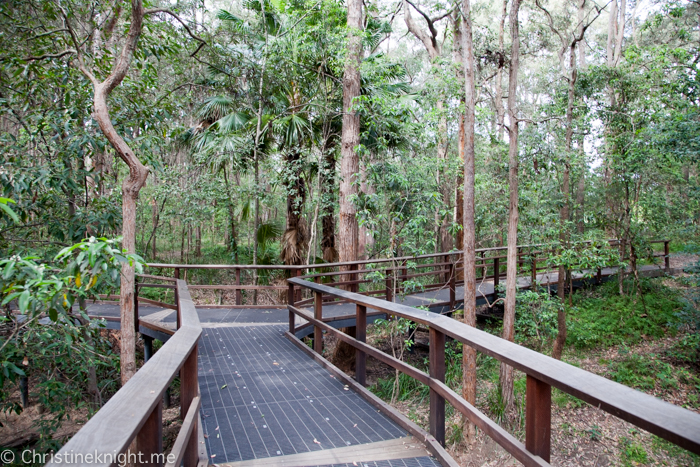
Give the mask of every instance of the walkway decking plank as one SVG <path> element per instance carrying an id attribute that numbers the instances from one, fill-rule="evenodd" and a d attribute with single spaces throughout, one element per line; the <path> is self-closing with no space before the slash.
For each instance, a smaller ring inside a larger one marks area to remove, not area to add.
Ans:
<path id="1" fill-rule="evenodd" d="M 340 464 L 363 465 L 370 462 L 398 460 L 406 459 L 411 463 L 417 462 L 421 465 L 432 466 L 440 466 L 437 462 L 429 456 L 424 446 L 413 437 L 405 437 L 363 445 L 359 448 L 355 446 L 345 447 L 265 459 L 258 459 L 231 463 L 217 464 L 221 467 L 269 467 L 273 466 L 296 467 L 301 467 L 313 465 L 336 465 Z"/>

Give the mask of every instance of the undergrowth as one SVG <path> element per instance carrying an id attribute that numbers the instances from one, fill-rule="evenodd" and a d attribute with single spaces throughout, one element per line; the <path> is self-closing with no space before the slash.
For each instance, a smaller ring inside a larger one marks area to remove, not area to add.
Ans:
<path id="1" fill-rule="evenodd" d="M 574 295 L 573 306 L 567 310 L 567 345 L 580 349 L 589 349 L 595 347 L 608 347 L 621 344 L 630 345 L 638 344 L 644 337 L 658 339 L 669 334 L 674 335 L 680 323 L 678 314 L 683 307 L 680 293 L 664 286 L 659 280 L 641 278 L 642 297 L 635 294 L 620 296 L 617 290 L 617 281 L 610 281 L 595 289 Z"/>

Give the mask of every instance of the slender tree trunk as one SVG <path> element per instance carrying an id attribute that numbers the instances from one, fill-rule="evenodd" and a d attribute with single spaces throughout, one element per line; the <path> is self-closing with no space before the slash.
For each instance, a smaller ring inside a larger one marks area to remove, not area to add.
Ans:
<path id="1" fill-rule="evenodd" d="M 200 225 L 197 225 L 195 229 L 195 256 L 197 257 L 201 257 L 202 236 L 201 227 Z"/>
<path id="2" fill-rule="evenodd" d="M 476 327 L 476 274 L 475 203 L 475 65 L 472 20 L 470 10 L 470 0 L 463 0 L 462 8 L 464 19 L 463 48 L 465 86 L 464 147 L 464 211 L 463 224 L 464 228 L 463 245 L 464 269 L 464 320 L 467 325 Z M 476 404 L 477 377 L 476 372 L 476 351 L 472 346 L 463 345 L 463 382 L 462 395 L 464 399 L 472 405 Z M 465 430 L 467 439 L 472 443 L 476 433 L 474 425 L 465 419 Z"/>
<path id="3" fill-rule="evenodd" d="M 464 84 L 463 36 L 462 25 L 462 11 L 455 11 L 453 20 L 454 38 L 454 44 L 453 57 L 456 67 L 456 73 L 457 79 L 460 84 Z M 456 238 L 456 247 L 459 251 L 464 249 L 464 190 L 464 172 L 463 170 L 458 173 L 455 189 L 455 220 L 462 228 L 457 231 Z M 460 112 L 458 116 L 458 133 L 457 150 L 459 159 L 463 168 L 465 164 L 465 114 Z M 460 281 L 464 279 L 464 269 L 457 272 L 456 280 Z M 464 104 L 465 100 L 465 95 L 460 94 L 460 103 Z"/>
<path id="4" fill-rule="evenodd" d="M 358 243 L 358 259 L 368 259 L 369 252 L 373 246 L 374 242 L 372 237 L 366 226 L 359 226 Z M 367 164 L 372 162 L 370 161 L 363 161 L 360 163 L 361 189 L 363 194 L 371 196 L 376 192 L 374 185 L 368 183 Z"/>
<path id="5" fill-rule="evenodd" d="M 514 326 L 517 284 L 517 236 L 519 215 L 518 206 L 518 126 L 516 100 L 519 64 L 520 55 L 519 50 L 519 14 L 520 0 L 512 0 L 510 15 L 510 27 L 512 40 L 508 94 L 509 140 L 509 216 L 507 242 L 507 263 L 506 296 L 504 313 L 502 337 L 509 341 L 514 341 Z M 500 384 L 502 399 L 507 411 L 511 412 L 514 407 L 513 388 L 513 368 L 504 363 L 500 364 Z"/>
<path id="6" fill-rule="evenodd" d="M 158 216 L 157 203 L 155 198 L 153 198 L 152 203 L 152 226 L 153 230 L 152 247 L 152 259 L 155 260 L 157 251 L 156 247 L 157 237 Z"/>
<path id="7" fill-rule="evenodd" d="M 325 148 L 324 161 L 324 166 L 321 175 L 323 178 L 321 182 L 321 193 L 322 213 L 321 217 L 322 229 L 322 238 L 321 243 L 322 255 L 324 262 L 336 262 L 338 259 L 338 251 L 336 247 L 335 220 L 334 210 L 336 197 L 335 192 L 335 155 L 332 148 Z"/>
<path id="8" fill-rule="evenodd" d="M 360 144 L 360 116 L 352 108 L 355 99 L 360 96 L 360 64 L 362 57 L 361 33 L 362 27 L 362 0 L 348 0 L 347 26 L 348 30 L 346 62 L 343 80 L 343 112 L 341 142 L 341 176 L 339 194 L 339 235 L 337 239 L 339 258 L 341 262 L 353 261 L 357 260 L 358 237 L 358 223 L 356 217 L 356 208 L 351 200 L 357 193 L 356 177 L 359 172 L 359 158 L 354 149 Z"/>
<path id="9" fill-rule="evenodd" d="M 565 157 L 561 190 L 563 202 L 560 212 L 560 242 L 561 248 L 568 248 L 569 244 L 568 224 L 570 215 L 570 174 L 573 131 L 573 113 L 575 84 L 577 79 L 576 58 L 576 42 L 573 41 L 569 50 L 570 57 L 569 66 L 570 70 L 566 116 Z M 560 265 L 558 272 L 557 294 L 560 300 L 560 306 L 558 312 L 558 332 L 552 354 L 553 358 L 560 359 L 566 339 L 567 331 L 566 332 L 565 297 L 566 282 L 568 271 L 564 265 Z"/>
<path id="10" fill-rule="evenodd" d="M 501 17 L 500 17 L 498 33 L 498 55 L 499 53 L 498 59 L 497 70 L 495 80 L 495 103 L 497 122 L 497 128 L 496 130 L 498 142 L 503 142 L 504 122 L 505 111 L 503 104 L 503 94 L 502 79 L 505 62 L 504 39 L 504 30 L 507 13 L 507 6 L 508 0 L 502 0 Z"/>

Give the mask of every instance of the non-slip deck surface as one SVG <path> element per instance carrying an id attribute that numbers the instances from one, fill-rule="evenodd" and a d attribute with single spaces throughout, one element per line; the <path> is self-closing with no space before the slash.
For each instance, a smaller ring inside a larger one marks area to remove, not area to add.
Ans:
<path id="1" fill-rule="evenodd" d="M 363 444 L 405 437 L 406 433 L 357 394 L 347 388 L 285 338 L 283 326 L 247 326 L 206 328 L 200 341 L 199 358 L 200 389 L 202 396 L 202 417 L 207 447 L 212 464 L 287 455 Z"/>

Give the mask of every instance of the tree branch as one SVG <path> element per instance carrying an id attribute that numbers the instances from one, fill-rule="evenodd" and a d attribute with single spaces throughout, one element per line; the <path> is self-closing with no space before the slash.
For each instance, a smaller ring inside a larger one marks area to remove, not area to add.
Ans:
<path id="1" fill-rule="evenodd" d="M 51 54 L 46 54 L 38 56 L 32 56 L 21 59 L 24 61 L 38 61 L 48 59 L 60 58 L 64 56 L 72 54 L 76 54 L 76 50 L 72 49 L 68 49 L 59 53 Z"/>
<path id="2" fill-rule="evenodd" d="M 166 8 L 152 8 L 144 11 L 144 16 L 147 15 L 159 13 L 164 13 L 169 15 L 176 19 L 186 30 L 190 37 L 199 42 L 201 42 L 197 48 L 190 56 L 193 57 L 197 54 L 202 47 L 209 44 L 205 40 L 198 36 L 194 34 L 186 23 L 175 13 L 171 10 Z"/>

